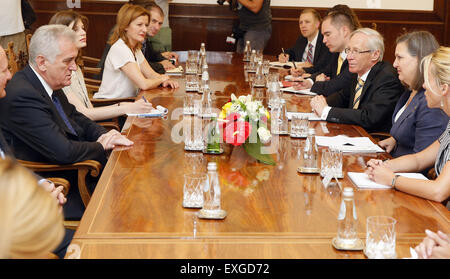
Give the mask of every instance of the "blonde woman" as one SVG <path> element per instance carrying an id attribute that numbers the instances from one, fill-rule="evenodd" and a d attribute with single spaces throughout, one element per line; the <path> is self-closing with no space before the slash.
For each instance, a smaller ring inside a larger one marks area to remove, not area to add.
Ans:
<path id="1" fill-rule="evenodd" d="M 402 156 L 401 157 L 383 162 L 379 160 L 370 160 L 368 163 L 368 174 L 371 179 L 380 184 L 389 185 L 395 189 L 414 195 L 431 200 L 439 202 L 445 202 L 450 196 L 450 131 L 450 120 L 446 129 L 439 139 L 432 143 L 429 147 L 418 153 Z M 422 61 L 424 77 L 424 85 L 426 98 L 428 107 L 433 108 L 439 108 L 450 116 L 450 47 L 440 47 L 437 51 L 425 57 Z M 437 176 L 436 180 L 424 180 L 408 178 L 396 175 L 395 172 L 418 172 L 434 166 Z"/>
<path id="2" fill-rule="evenodd" d="M 60 244 L 65 232 L 63 225 L 63 217 L 60 211 L 57 201 L 45 190 L 37 185 L 36 178 L 27 170 L 10 159 L 0 160 L 0 259 L 7 258 L 44 258 Z"/>
<path id="3" fill-rule="evenodd" d="M 141 50 L 142 44 L 145 40 L 150 17 L 149 12 L 143 7 L 129 4 L 125 4 L 119 11 L 117 17 L 117 23 L 109 42 L 112 46 L 106 58 L 102 81 L 99 91 L 94 96 L 94 98 L 112 98 L 133 97 L 137 95 L 139 89 L 146 90 L 155 88 L 161 85 L 165 87 L 178 88 L 178 83 L 169 79 L 169 76 L 156 73 L 150 66 L 146 60 Z"/>
<path id="4" fill-rule="evenodd" d="M 80 66 L 80 59 L 77 59 L 78 64 L 77 71 L 72 72 L 71 85 L 63 88 L 64 93 L 67 97 L 69 102 L 76 107 L 77 111 L 82 113 L 92 120 L 96 121 L 109 119 L 129 113 L 145 113 L 152 110 L 152 105 L 143 100 L 139 100 L 133 103 L 131 102 L 123 102 L 109 106 L 97 107 L 94 108 L 89 98 L 83 75 Z M 87 38 L 86 33 L 88 22 L 86 17 L 72 10 L 66 10 L 56 13 L 50 20 L 49 24 L 61 24 L 70 27 L 77 34 L 77 46 L 80 50 L 77 58 L 81 58 L 81 49 L 87 46 Z"/>

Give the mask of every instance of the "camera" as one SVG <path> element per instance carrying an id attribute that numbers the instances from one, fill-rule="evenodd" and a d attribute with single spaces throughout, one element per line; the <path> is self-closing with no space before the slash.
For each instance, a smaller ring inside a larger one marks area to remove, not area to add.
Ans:
<path id="1" fill-rule="evenodd" d="M 230 10 L 235 11 L 237 11 L 238 6 L 238 2 L 235 0 L 230 0 L 229 3 Z M 223 4 L 227 1 L 225 0 L 217 0 L 217 3 L 220 5 L 225 5 Z"/>

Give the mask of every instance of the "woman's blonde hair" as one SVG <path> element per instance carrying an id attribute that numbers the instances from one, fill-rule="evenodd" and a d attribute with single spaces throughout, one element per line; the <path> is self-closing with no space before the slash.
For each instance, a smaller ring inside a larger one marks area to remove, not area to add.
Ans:
<path id="1" fill-rule="evenodd" d="M 432 90 L 428 76 L 429 70 L 432 76 L 434 76 L 438 87 L 444 84 L 450 84 L 450 47 L 440 46 L 436 51 L 429 55 L 423 58 L 421 62 L 421 66 L 424 77 L 425 83 L 431 92 L 438 95 L 439 94 Z"/>
<path id="2" fill-rule="evenodd" d="M 0 258 L 27 258 L 44 257 L 58 246 L 62 240 L 65 232 L 63 225 L 63 217 L 56 200 L 50 194 L 37 184 L 36 179 L 29 171 L 10 159 L 0 160 Z"/>
<path id="3" fill-rule="evenodd" d="M 118 13 L 113 33 L 108 42 L 108 44 L 113 45 L 118 39 L 122 39 L 125 43 L 133 52 L 137 49 L 143 48 L 140 42 L 133 48 L 130 43 L 126 35 L 125 29 L 129 26 L 132 21 L 141 16 L 147 16 L 150 21 L 150 17 L 151 19 L 150 13 L 146 9 L 141 6 L 129 4 L 124 4 L 121 8 Z"/>

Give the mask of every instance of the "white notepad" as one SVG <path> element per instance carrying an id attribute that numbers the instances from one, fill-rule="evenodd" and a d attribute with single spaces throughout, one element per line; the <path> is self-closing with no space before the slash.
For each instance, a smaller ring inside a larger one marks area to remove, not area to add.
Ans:
<path id="1" fill-rule="evenodd" d="M 298 90 L 296 90 L 292 87 L 288 87 L 284 88 L 281 88 L 281 91 L 290 93 L 299 94 L 314 96 L 318 95 L 316 94 L 318 93 L 311 92 L 310 89 Z"/>
<path id="2" fill-rule="evenodd" d="M 350 153 L 370 153 L 385 152 L 381 147 L 375 144 L 367 137 L 350 137 L 342 135 L 332 137 L 320 136 L 316 136 L 316 141 L 317 145 L 321 146 L 325 146 L 329 147 L 332 146 L 337 148 L 343 152 Z"/>
<path id="3" fill-rule="evenodd" d="M 314 113 L 310 113 L 296 112 L 288 112 L 286 113 L 288 120 L 292 120 L 292 117 L 293 115 L 298 116 L 303 116 L 307 117 L 309 121 L 321 121 L 322 119 Z"/>
<path id="4" fill-rule="evenodd" d="M 168 109 L 162 106 L 158 105 L 156 108 L 151 111 L 147 113 L 137 114 L 127 113 L 127 116 L 135 116 L 139 118 L 155 118 L 162 117 L 168 113 Z"/>
<path id="5" fill-rule="evenodd" d="M 367 174 L 365 173 L 347 172 L 348 176 L 357 187 L 363 189 L 391 189 L 391 187 L 389 186 L 384 185 L 373 182 L 375 181 L 370 180 Z M 419 173 L 397 173 L 398 175 L 410 178 L 428 180 L 423 174 Z"/>
<path id="6" fill-rule="evenodd" d="M 166 71 L 166 74 L 169 75 L 173 76 L 182 75 L 184 70 L 182 66 L 179 66 L 179 67 L 172 69 Z"/>

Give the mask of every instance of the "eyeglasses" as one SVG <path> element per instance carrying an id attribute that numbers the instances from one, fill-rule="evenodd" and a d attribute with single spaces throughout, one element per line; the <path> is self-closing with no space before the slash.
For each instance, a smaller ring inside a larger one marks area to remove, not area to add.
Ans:
<path id="1" fill-rule="evenodd" d="M 346 47 L 345 52 L 347 55 L 352 54 L 354 55 L 359 54 L 368 53 L 373 52 L 373 50 L 369 50 L 361 51 L 353 49 L 347 48 Z"/>

